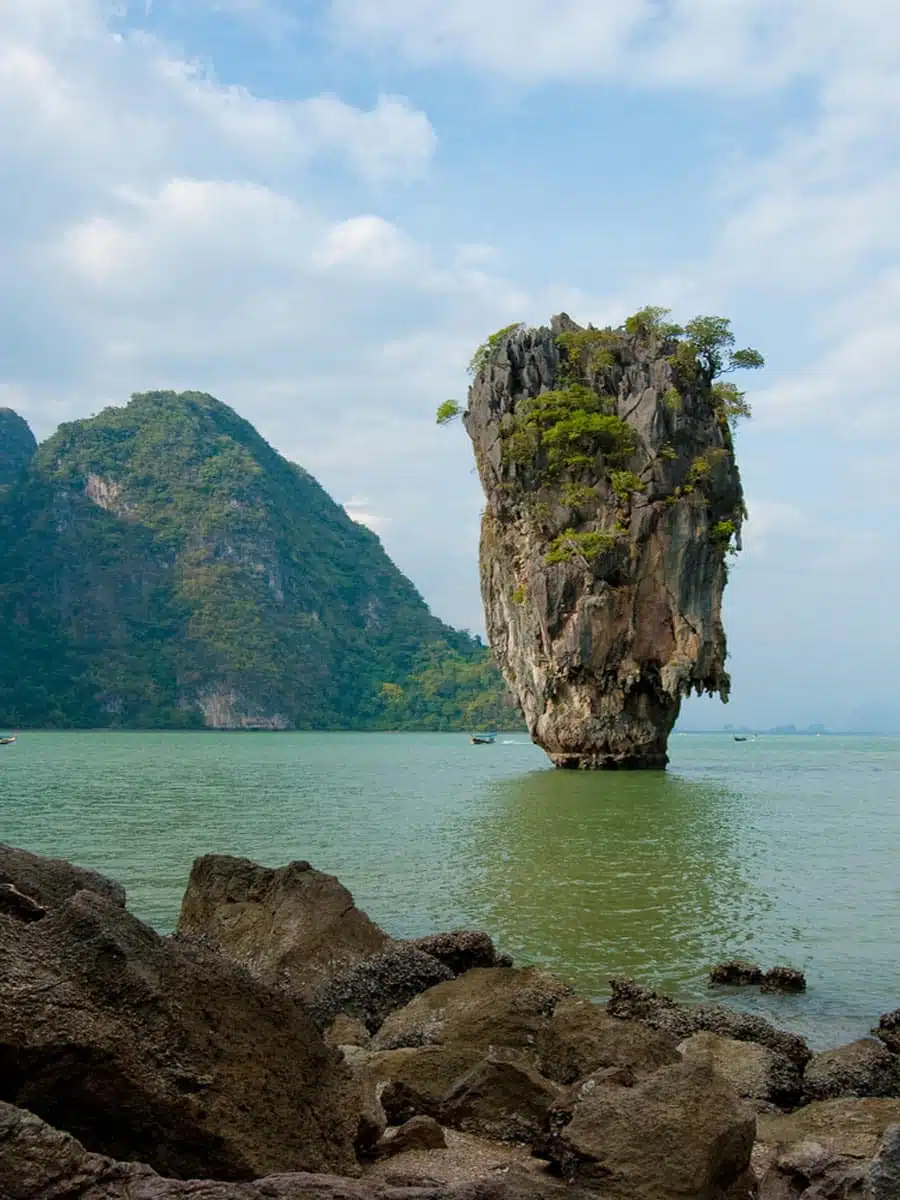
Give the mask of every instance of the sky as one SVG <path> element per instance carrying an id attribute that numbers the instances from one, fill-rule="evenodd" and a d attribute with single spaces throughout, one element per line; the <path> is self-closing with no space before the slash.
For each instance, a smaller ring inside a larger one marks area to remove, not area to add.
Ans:
<path id="1" fill-rule="evenodd" d="M 493 330 L 518 320 L 541 325 L 563 310 L 582 323 L 615 324 L 647 303 L 670 307 L 676 320 L 707 312 L 731 316 L 739 342 L 762 350 L 768 367 L 745 378 L 755 417 L 737 435 L 750 519 L 724 602 L 733 686 L 732 702 L 691 701 L 683 726 L 803 724 L 900 726 L 900 572 L 896 550 L 900 495 L 896 445 L 900 429 L 900 16 L 892 0 L 137 0 L 0 0 L 0 404 L 19 410 L 42 439 L 58 425 L 154 388 L 207 390 L 245 415 L 281 453 L 308 468 L 354 517 L 370 525 L 440 618 L 477 632 L 483 628 L 477 571 L 478 522 L 483 502 L 464 430 L 435 426 L 434 410 L 446 398 L 465 399 L 470 353 Z"/>

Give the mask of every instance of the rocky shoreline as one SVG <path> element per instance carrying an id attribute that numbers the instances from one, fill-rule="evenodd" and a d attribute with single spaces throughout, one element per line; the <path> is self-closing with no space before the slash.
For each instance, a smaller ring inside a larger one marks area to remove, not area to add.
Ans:
<path id="1" fill-rule="evenodd" d="M 68 863 L 0 845 L 0 1200 L 408 1200 L 608 1197 L 612 1200 L 884 1200 L 900 1199 L 900 1010 L 883 1016 L 872 1037 L 815 1055 L 802 1038 L 720 1005 L 686 1006 L 619 979 L 607 1005 L 594 1004 L 540 969 L 514 966 L 483 932 L 455 931 L 413 941 L 393 940 L 361 911 L 339 881 L 300 861 L 274 870 L 240 859 L 211 855 L 195 861 L 175 935 L 162 937 L 129 913 L 119 884 Z"/>

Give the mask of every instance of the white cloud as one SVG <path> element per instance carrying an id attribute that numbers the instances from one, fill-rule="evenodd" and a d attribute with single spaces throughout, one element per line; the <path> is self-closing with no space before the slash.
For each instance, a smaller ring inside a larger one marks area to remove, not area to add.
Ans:
<path id="1" fill-rule="evenodd" d="M 416 256 L 416 248 L 394 225 L 380 217 L 372 215 L 362 215 L 337 223 L 330 228 L 314 253 L 314 262 L 323 270 L 349 266 L 352 270 L 381 275 L 401 270 L 409 265 Z"/>
<path id="2" fill-rule="evenodd" d="M 332 18 L 338 35 L 366 46 L 387 46 L 419 64 L 458 60 L 482 71 L 499 72 L 526 86 L 549 79 L 612 78 L 651 87 L 677 85 L 729 91 L 759 90 L 828 71 L 851 55 L 890 64 L 900 42 L 892 0 L 682 0 L 495 0 L 489 5 L 472 0 L 331 0 Z"/>
<path id="3" fill-rule="evenodd" d="M 364 525 L 377 534 L 381 534 L 392 524 L 392 518 L 378 515 L 370 511 L 370 501 L 365 498 L 355 498 L 347 501 L 344 505 L 345 510 L 350 518 L 356 523 Z"/>

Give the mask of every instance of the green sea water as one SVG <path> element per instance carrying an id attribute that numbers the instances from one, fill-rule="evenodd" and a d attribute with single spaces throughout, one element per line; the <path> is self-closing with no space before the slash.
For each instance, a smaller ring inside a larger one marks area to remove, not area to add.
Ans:
<path id="1" fill-rule="evenodd" d="M 806 995 L 782 999 L 741 991 L 726 1001 L 753 1009 L 825 1046 L 865 1034 L 881 1012 L 900 1004 L 900 738 L 770 736 L 740 744 L 723 735 L 673 736 L 669 772 L 584 774 L 552 771 L 543 755 L 522 736 L 502 735 L 494 746 L 473 747 L 463 735 L 400 734 L 25 733 L 14 746 L 0 748 L 0 840 L 97 868 L 125 884 L 131 910 L 163 932 L 173 928 L 192 859 L 208 851 L 241 855 L 272 866 L 301 858 L 339 876 L 370 915 L 397 937 L 456 927 L 484 928 L 520 962 L 540 962 L 597 998 L 607 993 L 609 976 L 622 973 L 686 999 L 709 999 L 705 971 L 714 962 L 734 955 L 802 967 L 810 980 Z"/>

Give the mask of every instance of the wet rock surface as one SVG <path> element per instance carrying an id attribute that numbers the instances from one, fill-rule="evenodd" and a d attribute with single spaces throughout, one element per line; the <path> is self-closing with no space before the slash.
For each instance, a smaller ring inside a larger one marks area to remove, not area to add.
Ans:
<path id="1" fill-rule="evenodd" d="M 497 952 L 492 939 L 487 933 L 479 931 L 457 930 L 425 936 L 407 943 L 415 949 L 435 957 L 455 975 L 460 974 L 477 967 L 493 967 L 499 965 Z"/>
<path id="2" fill-rule="evenodd" d="M 807 986 L 805 976 L 802 971 L 786 966 L 775 966 L 763 975 L 761 983 L 761 991 L 768 992 L 800 993 L 805 991 Z"/>
<path id="3" fill-rule="evenodd" d="M 762 968 L 757 964 L 742 960 L 731 960 L 717 965 L 711 969 L 709 976 L 710 983 L 714 985 L 735 986 L 751 986 L 761 984 L 763 977 Z"/>
<path id="4" fill-rule="evenodd" d="M 735 1011 L 722 1006 L 704 1005 L 692 1006 L 680 1004 L 668 997 L 643 988 L 628 979 L 613 979 L 611 983 L 613 994 L 606 1007 L 610 1014 L 621 1019 L 642 1021 L 654 1028 L 669 1032 L 680 1042 L 703 1030 L 740 1041 L 756 1042 L 784 1055 L 802 1069 L 812 1055 L 805 1039 L 774 1027 L 760 1017 Z"/>

